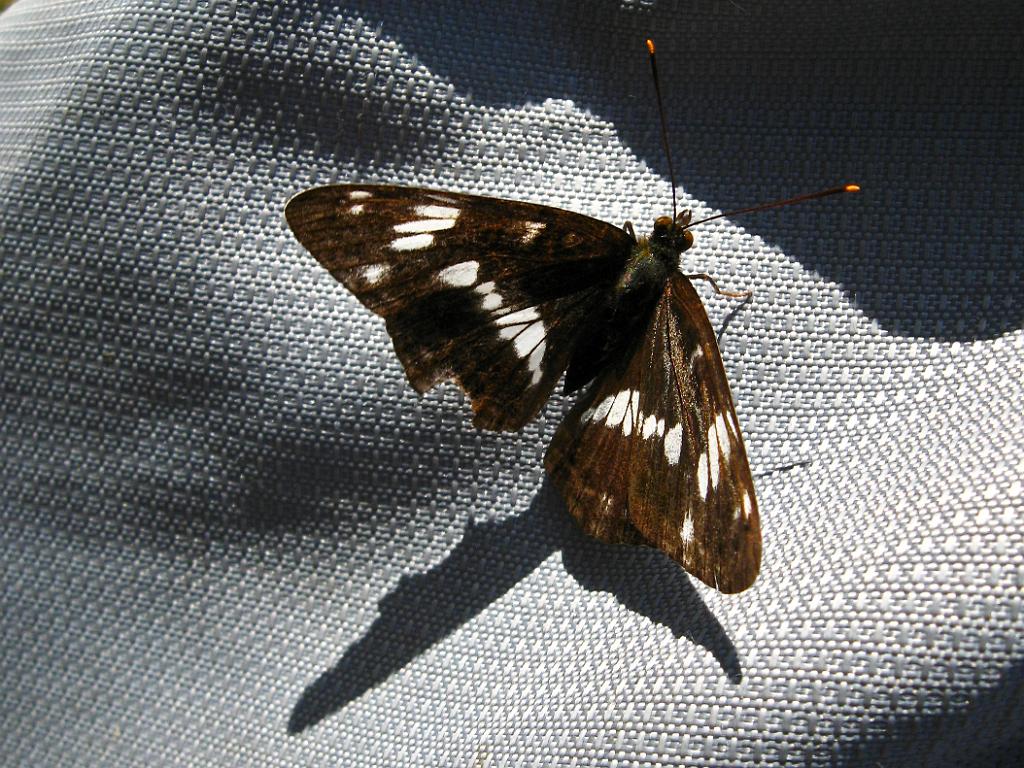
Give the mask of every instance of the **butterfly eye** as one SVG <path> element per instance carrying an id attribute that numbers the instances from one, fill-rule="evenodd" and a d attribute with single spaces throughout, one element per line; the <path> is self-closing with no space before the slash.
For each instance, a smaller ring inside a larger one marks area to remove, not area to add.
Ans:
<path id="1" fill-rule="evenodd" d="M 676 237 L 676 247 L 682 252 L 692 247 L 694 240 L 693 234 L 688 230 L 684 230 Z"/>
<path id="2" fill-rule="evenodd" d="M 664 234 L 668 232 L 672 226 L 673 222 L 670 216 L 662 216 L 655 219 L 653 230 L 655 234 Z"/>

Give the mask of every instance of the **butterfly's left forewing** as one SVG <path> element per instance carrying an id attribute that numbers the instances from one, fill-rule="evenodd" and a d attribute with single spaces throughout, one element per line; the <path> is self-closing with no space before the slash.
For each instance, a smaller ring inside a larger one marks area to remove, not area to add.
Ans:
<path id="1" fill-rule="evenodd" d="M 725 593 L 739 592 L 753 584 L 759 570 L 761 550 L 759 520 L 751 473 L 717 343 L 699 296 L 687 279 L 677 273 L 670 278 L 645 330 L 619 365 L 608 369 L 562 423 L 548 452 L 545 465 L 573 515 L 587 532 L 604 541 L 626 543 L 645 542 L 662 550 L 699 579 Z"/>
<path id="2" fill-rule="evenodd" d="M 396 351 L 412 384 L 422 392 L 444 378 L 457 380 L 472 401 L 476 426 L 492 429 L 518 429 L 541 409 L 565 368 L 579 335 L 606 299 L 629 254 L 634 240 L 620 229 L 596 219 L 545 206 L 449 192 L 384 185 L 338 185 L 309 189 L 289 201 L 285 215 L 298 240 L 369 309 L 384 317 Z"/>

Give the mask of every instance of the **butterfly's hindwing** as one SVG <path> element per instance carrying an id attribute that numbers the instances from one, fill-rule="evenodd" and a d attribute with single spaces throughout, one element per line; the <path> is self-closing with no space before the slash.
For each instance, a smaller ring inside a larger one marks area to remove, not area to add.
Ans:
<path id="1" fill-rule="evenodd" d="M 471 398 L 476 426 L 493 429 L 518 429 L 539 411 L 566 367 L 577 337 L 620 273 L 635 241 L 622 230 L 593 218 L 545 206 L 455 193 L 384 185 L 338 185 L 309 189 L 289 201 L 285 215 L 298 240 L 369 309 L 384 317 L 396 351 L 412 384 L 421 392 L 447 377 L 456 380 Z"/>
<path id="2" fill-rule="evenodd" d="M 728 384 L 714 333 L 697 293 L 687 279 L 677 273 L 670 278 L 643 335 L 639 336 L 619 366 L 608 369 L 564 420 L 546 456 L 546 467 L 574 516 L 588 533 L 611 543 L 643 541 L 665 552 L 699 579 L 723 592 L 737 592 L 751 586 L 759 570 L 761 549 L 759 521 L 752 479 Z"/>

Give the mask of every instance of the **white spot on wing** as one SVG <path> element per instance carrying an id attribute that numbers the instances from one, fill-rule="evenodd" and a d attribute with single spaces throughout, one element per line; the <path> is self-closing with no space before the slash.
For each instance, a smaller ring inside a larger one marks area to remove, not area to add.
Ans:
<path id="1" fill-rule="evenodd" d="M 645 420 L 642 427 L 642 438 L 647 439 L 656 434 L 662 434 L 665 428 L 665 424 L 662 420 L 651 414 Z"/>
<path id="2" fill-rule="evenodd" d="M 527 308 L 501 316 L 494 321 L 498 326 L 504 326 L 523 325 L 541 319 L 536 307 L 527 307 Z"/>
<path id="3" fill-rule="evenodd" d="M 724 412 L 720 412 L 716 418 L 715 423 L 715 428 L 717 436 L 718 448 L 721 455 L 723 464 L 727 464 L 731 452 L 732 442 L 729 432 Z"/>
<path id="4" fill-rule="evenodd" d="M 538 344 L 543 342 L 545 336 L 543 323 L 538 321 L 530 324 L 521 332 L 515 337 L 513 342 L 516 353 L 519 357 L 526 357 L 530 355 Z"/>
<path id="5" fill-rule="evenodd" d="M 708 460 L 706 452 L 702 452 L 698 462 L 697 476 L 698 488 L 702 497 L 707 498 L 709 490 L 708 464 Z"/>
<path id="6" fill-rule="evenodd" d="M 665 434 L 664 445 L 664 451 L 666 459 L 670 465 L 675 465 L 679 463 L 682 447 L 682 438 L 683 428 L 681 424 L 678 424 L 673 427 Z"/>
<path id="7" fill-rule="evenodd" d="M 748 491 L 744 490 L 741 507 L 744 517 L 749 518 L 751 515 L 753 506 L 751 498 Z"/>
<path id="8" fill-rule="evenodd" d="M 543 371 L 542 364 L 546 348 L 546 344 L 543 340 L 532 352 L 529 358 L 528 363 L 532 376 L 532 385 L 537 385 L 543 377 Z"/>
<path id="9" fill-rule="evenodd" d="M 456 219 L 460 213 L 460 208 L 434 205 L 427 205 L 425 206 L 417 206 L 414 211 L 419 215 L 425 218 Z"/>
<path id="10" fill-rule="evenodd" d="M 521 238 L 521 242 L 525 245 L 530 244 L 546 226 L 543 222 L 537 222 L 528 221 L 523 223 L 524 233 Z"/>
<path id="11" fill-rule="evenodd" d="M 353 215 L 358 215 L 363 213 L 365 208 L 364 204 L 355 204 L 349 207 L 348 212 Z"/>
<path id="12" fill-rule="evenodd" d="M 640 394 L 638 390 L 628 390 L 629 394 L 626 413 L 622 422 L 622 427 L 623 435 L 628 437 L 632 432 L 634 428 L 639 427 L 641 414 L 639 408 Z"/>
<path id="13" fill-rule="evenodd" d="M 433 234 L 424 233 L 398 238 L 389 245 L 391 249 L 397 251 L 407 251 L 424 249 L 432 245 L 434 238 Z"/>
<path id="14" fill-rule="evenodd" d="M 371 285 L 376 284 L 390 269 L 389 265 L 385 264 L 371 264 L 362 268 L 361 273 L 362 279 Z"/>
<path id="15" fill-rule="evenodd" d="M 351 200 L 360 200 L 367 199 L 372 197 L 372 193 L 364 190 L 353 190 L 348 193 L 348 198 Z"/>
<path id="16" fill-rule="evenodd" d="M 616 394 L 611 408 L 606 418 L 606 424 L 609 426 L 616 426 L 623 422 L 623 418 L 627 412 L 628 407 L 631 397 L 631 390 L 623 390 Z"/>
<path id="17" fill-rule="evenodd" d="M 405 222 L 394 226 L 394 231 L 400 233 L 407 233 L 430 232 L 448 229 L 452 228 L 456 223 L 454 219 L 424 219 Z"/>
<path id="18" fill-rule="evenodd" d="M 589 418 L 590 421 L 603 421 L 607 416 L 613 405 L 615 398 L 613 395 L 609 395 L 598 405 L 591 411 Z"/>
<path id="19" fill-rule="evenodd" d="M 495 283 L 491 280 L 475 287 L 475 291 L 481 295 L 481 305 L 484 310 L 488 311 L 492 311 L 501 307 L 503 303 L 503 298 L 495 289 Z"/>
<path id="20" fill-rule="evenodd" d="M 680 538 L 684 544 L 688 544 L 692 541 L 694 533 L 694 525 L 692 515 L 687 512 L 680 534 Z"/>
<path id="21" fill-rule="evenodd" d="M 455 287 L 468 287 L 472 285 L 476 282 L 479 267 L 479 263 L 471 260 L 452 265 L 439 271 L 438 276 L 441 281 L 447 285 Z"/>
<path id="22" fill-rule="evenodd" d="M 709 454 L 713 449 L 717 447 L 718 442 L 717 421 L 712 423 L 709 427 L 707 435 L 707 444 L 706 453 Z M 712 488 L 717 488 L 720 470 L 720 460 L 717 454 L 710 460 L 710 476 Z"/>
<path id="23" fill-rule="evenodd" d="M 457 204 L 459 201 L 454 198 L 444 195 L 435 193 L 427 194 L 427 197 L 440 202 L 452 204 Z"/>

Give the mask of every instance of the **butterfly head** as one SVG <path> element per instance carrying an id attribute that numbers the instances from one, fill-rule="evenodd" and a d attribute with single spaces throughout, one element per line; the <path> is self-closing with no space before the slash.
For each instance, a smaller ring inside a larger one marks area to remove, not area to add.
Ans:
<path id="1" fill-rule="evenodd" d="M 652 250 L 667 250 L 672 256 L 677 257 L 692 246 L 694 241 L 692 233 L 686 228 L 690 221 L 691 215 L 689 211 L 684 211 L 677 215 L 674 221 L 670 216 L 662 216 L 655 219 L 652 235 L 650 239 Z"/>

